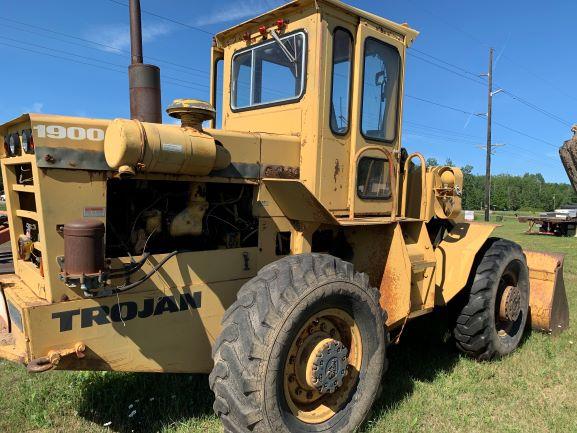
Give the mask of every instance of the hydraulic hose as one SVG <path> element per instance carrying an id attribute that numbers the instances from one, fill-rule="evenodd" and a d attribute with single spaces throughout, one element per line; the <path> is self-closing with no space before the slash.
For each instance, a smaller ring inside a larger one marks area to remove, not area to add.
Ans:
<path id="1" fill-rule="evenodd" d="M 140 285 L 148 280 L 165 265 L 167 261 L 179 254 L 186 253 L 192 251 L 184 250 L 177 250 L 169 254 L 165 257 L 150 271 L 146 275 L 140 279 L 134 282 L 124 286 L 120 286 L 111 290 L 115 294 L 122 293 L 130 290 Z"/>

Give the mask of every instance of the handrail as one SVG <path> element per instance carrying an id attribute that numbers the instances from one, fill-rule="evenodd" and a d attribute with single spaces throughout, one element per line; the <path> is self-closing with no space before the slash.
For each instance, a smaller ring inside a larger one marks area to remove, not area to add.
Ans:
<path id="1" fill-rule="evenodd" d="M 392 162 L 393 160 L 393 156 L 392 152 L 380 146 L 373 145 L 364 147 L 358 151 L 355 156 L 355 163 L 350 167 L 349 186 L 349 219 L 354 221 L 355 215 L 356 179 L 358 168 L 358 163 L 362 155 L 368 151 L 373 150 L 383 152 L 389 164 L 389 176 L 391 183 L 391 194 L 393 201 L 391 216 L 393 219 L 395 216 L 397 200 L 396 188 L 393 187 L 394 171 Z"/>
<path id="2" fill-rule="evenodd" d="M 420 152 L 415 152 L 407 157 L 405 162 L 402 194 L 401 199 L 402 199 L 401 208 L 401 217 L 406 217 L 407 202 L 408 172 L 409 166 L 412 159 L 417 158 L 421 161 L 421 191 L 422 197 L 419 215 L 419 219 L 423 220 L 425 215 L 425 210 L 427 205 L 426 182 L 426 162 L 424 157 Z"/>

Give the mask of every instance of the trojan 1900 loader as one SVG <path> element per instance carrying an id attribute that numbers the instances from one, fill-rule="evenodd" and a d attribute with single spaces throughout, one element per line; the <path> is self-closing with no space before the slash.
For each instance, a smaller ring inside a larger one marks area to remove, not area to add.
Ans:
<path id="1" fill-rule="evenodd" d="M 462 171 L 453 167 L 427 167 L 421 153 L 407 155 L 401 144 L 403 84 L 406 51 L 418 32 L 334 0 L 297 0 L 217 35 L 212 50 L 212 103 L 178 99 L 167 110 L 181 125 L 161 125 L 159 69 L 142 63 L 138 3 L 132 0 L 133 63 L 130 69 L 132 119 L 109 120 L 26 114 L 0 127 L 4 148 L 2 167 L 16 274 L 2 277 L 0 290 L 1 356 L 26 365 L 31 372 L 51 370 L 96 370 L 209 373 L 215 408 L 227 432 L 351 432 L 361 424 L 376 397 L 385 367 L 389 335 L 398 335 L 407 321 L 451 303 L 457 312 L 452 328 L 458 349 L 480 361 L 505 356 L 515 350 L 529 321 L 538 329 L 556 334 L 569 324 L 560 257 L 524 251 L 513 242 L 492 237 L 494 225 L 461 222 Z M 223 62 L 222 129 L 203 128 L 203 122 L 214 119 L 218 84 L 216 70 Z"/>

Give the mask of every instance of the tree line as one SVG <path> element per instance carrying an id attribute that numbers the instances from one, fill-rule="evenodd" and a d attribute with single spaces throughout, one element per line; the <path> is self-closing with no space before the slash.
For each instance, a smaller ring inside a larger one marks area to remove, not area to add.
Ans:
<path id="1" fill-rule="evenodd" d="M 570 184 L 546 182 L 541 173 L 534 174 L 527 173 L 521 176 L 502 174 L 492 176 L 491 195 L 491 206 L 492 210 L 524 211 L 552 211 L 564 205 L 577 203 L 577 194 Z M 485 175 L 473 175 L 473 166 L 467 165 L 462 168 L 464 179 L 462 209 L 473 210 L 480 210 L 484 208 L 485 186 Z M 432 158 L 427 161 L 428 166 L 440 165 Z M 445 165 L 453 166 L 452 160 L 447 160 Z"/>

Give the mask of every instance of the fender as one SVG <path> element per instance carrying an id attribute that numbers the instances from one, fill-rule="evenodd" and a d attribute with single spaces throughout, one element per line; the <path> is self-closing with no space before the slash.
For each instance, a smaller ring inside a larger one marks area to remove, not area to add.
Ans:
<path id="1" fill-rule="evenodd" d="M 445 305 L 460 292 L 467 284 L 476 256 L 493 232 L 499 225 L 495 224 L 475 223 L 458 223 L 446 236 L 435 251 L 437 265 L 436 272 L 436 305 Z"/>

